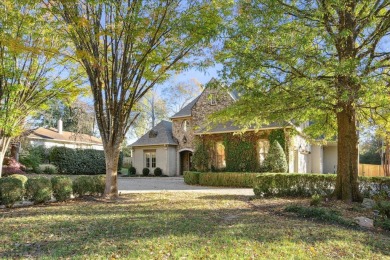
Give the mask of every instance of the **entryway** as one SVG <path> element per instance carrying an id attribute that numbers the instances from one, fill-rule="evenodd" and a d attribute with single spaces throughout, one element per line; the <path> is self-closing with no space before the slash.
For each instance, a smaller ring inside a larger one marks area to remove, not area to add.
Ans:
<path id="1" fill-rule="evenodd" d="M 183 175 L 184 170 L 185 171 L 189 171 L 192 167 L 192 151 L 186 150 L 179 153 L 180 159 L 180 175 Z"/>

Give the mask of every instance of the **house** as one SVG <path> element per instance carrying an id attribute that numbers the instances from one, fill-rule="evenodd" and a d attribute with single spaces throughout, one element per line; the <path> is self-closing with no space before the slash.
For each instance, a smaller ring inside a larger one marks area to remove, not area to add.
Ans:
<path id="1" fill-rule="evenodd" d="M 34 130 L 31 130 L 29 134 L 25 137 L 28 143 L 33 146 L 37 146 L 41 145 L 46 148 L 50 148 L 56 146 L 61 146 L 74 149 L 88 149 L 103 150 L 103 145 L 101 139 L 96 137 L 85 134 L 73 133 L 74 132 L 63 131 L 62 120 L 59 120 L 57 129 L 53 128 L 46 128 L 40 127 Z"/>
<path id="2" fill-rule="evenodd" d="M 208 160 L 206 168 L 214 170 L 239 171 L 258 171 L 267 155 L 271 138 L 278 138 L 286 153 L 289 172 L 310 173 L 335 173 L 337 164 L 337 148 L 335 142 L 327 145 L 311 145 L 298 135 L 292 135 L 291 127 L 274 124 L 266 125 L 259 129 L 248 129 L 242 134 L 235 134 L 242 129 L 229 123 L 210 126 L 207 116 L 232 104 L 237 98 L 235 94 L 229 92 L 223 87 L 212 87 L 208 84 L 200 95 L 176 114 L 171 117 L 172 122 L 162 121 L 133 144 L 133 164 L 139 175 L 145 167 L 153 171 L 156 167 L 160 167 L 165 175 L 174 176 L 182 175 L 184 171 L 194 169 L 193 160 L 194 152 L 201 147 L 205 150 Z"/>

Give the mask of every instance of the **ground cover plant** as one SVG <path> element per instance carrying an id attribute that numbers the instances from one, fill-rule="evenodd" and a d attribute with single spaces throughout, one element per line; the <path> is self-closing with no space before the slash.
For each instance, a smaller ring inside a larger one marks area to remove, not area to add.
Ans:
<path id="1" fill-rule="evenodd" d="M 0 210 L 2 229 L 0 233 L 0 258 L 31 258 L 114 259 L 276 259 L 330 259 L 337 258 L 382 259 L 390 257 L 390 234 L 377 231 L 370 231 L 300 218 L 291 213 L 285 213 L 284 208 L 289 205 L 303 203 L 309 204 L 309 200 L 295 199 L 260 199 L 250 200 L 248 196 L 221 195 L 198 193 L 166 193 L 134 194 L 120 197 L 117 202 L 108 202 L 104 200 L 74 200 L 68 203 L 56 203 L 44 206 Z"/>

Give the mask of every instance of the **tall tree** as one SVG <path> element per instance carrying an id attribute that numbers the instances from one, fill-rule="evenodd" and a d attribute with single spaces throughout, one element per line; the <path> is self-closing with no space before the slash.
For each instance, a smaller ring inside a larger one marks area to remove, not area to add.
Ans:
<path id="1" fill-rule="evenodd" d="M 23 131 L 23 127 L 27 117 L 45 105 L 50 98 L 64 98 L 72 95 L 76 79 L 72 76 L 67 75 L 69 71 L 65 66 L 67 62 L 64 58 L 56 55 L 64 46 L 64 41 L 53 34 L 55 26 L 50 16 L 44 16 L 37 8 L 37 1 L 11 0 L 0 1 L 0 160 L 1 166 L 5 154 L 13 137 L 17 136 Z M 0 178 L 2 168 L 0 166 Z"/>
<path id="2" fill-rule="evenodd" d="M 357 121 L 367 119 L 380 108 L 389 108 L 389 84 L 390 50 L 389 46 L 390 12 L 390 2 L 386 0 L 298 0 L 294 1 L 282 0 L 259 0 L 247 1 L 238 1 L 235 19 L 231 22 L 224 48 L 218 57 L 225 64 L 223 74 L 227 82 L 242 93 L 242 98 L 235 106 L 219 115 L 225 119 L 232 119 L 238 123 L 249 125 L 266 123 L 272 121 L 285 121 L 294 126 L 310 120 L 310 126 L 305 129 L 305 133 L 317 138 L 324 136 L 331 138 L 337 135 L 338 155 L 337 180 L 335 194 L 336 198 L 348 201 L 357 201 L 361 199 L 358 186 L 358 135 Z"/>
<path id="3" fill-rule="evenodd" d="M 61 20 L 67 25 L 63 27 L 67 34 L 73 42 L 76 50 L 75 55 L 82 65 L 88 77 L 92 91 L 97 122 L 104 147 L 107 168 L 106 177 L 105 197 L 118 197 L 117 178 L 117 169 L 120 147 L 126 133 L 136 118 L 132 112 L 135 105 L 152 87 L 167 80 L 172 72 L 184 69 L 191 65 L 193 55 L 201 58 L 212 38 L 218 34 L 224 8 L 231 1 L 217 1 L 195 0 L 191 1 L 169 0 L 134 0 L 124 1 L 108 0 L 104 1 L 72 0 L 45 0 L 46 6 Z"/>
<path id="4" fill-rule="evenodd" d="M 42 127 L 51 127 L 56 128 L 59 119 L 61 118 L 63 122 L 63 130 L 72 132 L 76 134 L 83 134 L 94 135 L 95 117 L 93 105 L 79 98 L 78 98 L 73 102 L 65 102 L 57 99 L 53 99 L 49 101 L 48 106 L 41 110 L 30 120 L 32 125 Z"/>

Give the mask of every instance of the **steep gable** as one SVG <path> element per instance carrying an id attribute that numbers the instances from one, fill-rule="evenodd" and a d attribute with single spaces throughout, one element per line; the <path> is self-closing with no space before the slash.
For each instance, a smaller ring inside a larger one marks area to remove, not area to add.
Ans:
<path id="1" fill-rule="evenodd" d="M 135 142 L 129 146 L 138 146 L 159 145 L 177 145 L 177 141 L 173 138 L 172 131 L 172 123 L 164 120 L 159 123 L 153 128 Z"/>

